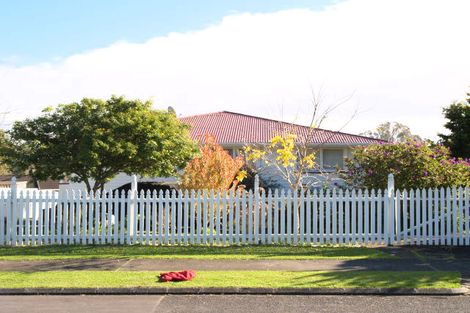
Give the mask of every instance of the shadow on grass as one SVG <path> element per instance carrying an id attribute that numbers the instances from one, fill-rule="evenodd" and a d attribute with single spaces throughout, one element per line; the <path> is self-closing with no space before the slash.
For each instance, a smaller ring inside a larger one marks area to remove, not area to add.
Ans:
<path id="1" fill-rule="evenodd" d="M 460 275 L 456 272 L 406 271 L 408 272 L 399 271 L 395 272 L 371 271 L 337 271 L 335 272 L 323 272 L 320 279 L 318 274 L 310 274 L 304 275 L 299 279 L 293 282 L 292 286 L 297 288 L 310 287 L 310 280 L 314 279 L 316 284 L 325 287 L 336 287 L 340 281 L 341 287 L 348 288 L 348 287 L 357 288 L 368 288 L 372 287 L 379 288 L 455 288 L 460 287 Z"/>

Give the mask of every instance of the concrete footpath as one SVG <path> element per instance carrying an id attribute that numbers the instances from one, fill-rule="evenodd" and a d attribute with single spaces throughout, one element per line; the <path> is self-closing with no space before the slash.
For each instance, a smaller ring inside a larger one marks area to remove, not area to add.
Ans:
<path id="1" fill-rule="evenodd" d="M 246 270 L 274 270 L 297 271 L 327 271 L 350 270 L 395 271 L 449 271 L 470 272 L 470 260 L 423 260 L 415 258 L 407 259 L 374 259 L 352 260 L 331 260 L 327 259 L 317 260 L 206 260 L 184 259 L 87 259 L 51 260 L 27 261 L 0 261 L 0 271 L 20 271 L 24 272 L 55 271 L 96 270 L 105 271 L 164 271 L 189 269 L 211 271 Z"/>
<path id="2" fill-rule="evenodd" d="M 180 270 L 186 269 L 219 271 L 236 270 L 272 270 L 305 271 L 370 270 L 381 271 L 458 271 L 464 274 L 470 274 L 470 247 L 454 247 L 450 248 L 432 247 L 393 247 L 382 249 L 391 254 L 396 258 L 382 259 L 320 259 L 282 260 L 276 259 L 254 260 L 244 260 L 222 259 L 215 260 L 205 259 L 128 259 L 124 258 L 114 259 L 74 259 L 52 260 L 32 260 L 14 261 L 0 260 L 0 271 L 22 271 L 26 272 L 80 270 L 137 271 L 157 271 Z"/>

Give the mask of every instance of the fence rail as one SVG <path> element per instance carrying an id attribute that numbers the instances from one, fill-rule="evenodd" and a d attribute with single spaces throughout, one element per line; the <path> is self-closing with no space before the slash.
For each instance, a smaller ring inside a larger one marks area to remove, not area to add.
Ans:
<path id="1" fill-rule="evenodd" d="M 169 193 L 131 192 L 118 194 L 108 193 L 89 194 L 81 192 L 58 194 L 45 191 L 0 191 L 0 228 L 0 245 L 99 244 L 138 244 L 155 245 L 200 244 L 228 245 L 233 244 L 363 244 L 460 245 L 470 245 L 470 188 L 455 188 L 400 191 L 391 189 L 381 191 L 355 190 L 349 191 L 333 190 L 300 194 L 281 191 L 242 192 L 186 191 Z"/>

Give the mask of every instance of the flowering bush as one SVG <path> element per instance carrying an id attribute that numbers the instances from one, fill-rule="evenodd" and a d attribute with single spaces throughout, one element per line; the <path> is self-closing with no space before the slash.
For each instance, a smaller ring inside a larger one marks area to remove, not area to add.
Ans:
<path id="1" fill-rule="evenodd" d="M 386 188 L 387 184 L 387 177 L 390 172 L 395 175 L 395 186 L 400 189 L 409 188 L 427 188 L 432 187 L 470 185 L 470 162 L 467 160 L 452 158 L 450 156 L 450 152 L 446 147 L 422 142 L 409 141 L 404 143 L 390 144 L 378 144 L 365 147 L 359 147 L 354 149 L 351 158 L 346 161 L 348 170 L 345 174 L 345 178 L 348 183 L 356 187 L 377 188 Z"/>
<path id="2" fill-rule="evenodd" d="M 244 161 L 242 157 L 232 158 L 217 142 L 214 136 L 207 136 L 205 144 L 200 147 L 201 153 L 188 163 L 181 178 L 181 187 L 184 189 L 217 189 L 224 190 L 236 187 L 246 176 L 246 172 L 240 169 L 244 166 Z"/>

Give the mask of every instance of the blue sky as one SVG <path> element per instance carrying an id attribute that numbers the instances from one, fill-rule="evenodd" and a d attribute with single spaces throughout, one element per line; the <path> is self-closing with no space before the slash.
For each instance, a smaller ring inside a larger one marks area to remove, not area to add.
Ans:
<path id="1" fill-rule="evenodd" d="M 429 138 L 436 138 L 438 132 L 444 131 L 442 108 L 454 101 L 464 99 L 470 87 L 470 41 L 467 41 L 470 0 L 257 0 L 182 0 L 178 1 L 124 0 L 0 0 L 0 112 L 9 112 L 0 121 L 0 126 L 8 128 L 16 120 L 37 116 L 45 107 L 78 101 L 84 97 L 107 98 L 114 94 L 146 100 L 152 99 L 156 109 L 175 108 L 180 116 L 226 110 L 300 123 L 309 123 L 312 112 L 312 92 L 321 93 L 322 105 L 326 108 L 345 98 L 350 100 L 332 113 L 322 126 L 329 129 L 357 133 L 372 129 L 384 122 L 399 122 L 409 126 L 414 133 Z"/>
<path id="2" fill-rule="evenodd" d="M 153 37 L 165 35 L 171 32 L 183 32 L 201 29 L 219 22 L 226 15 L 243 12 L 260 13 L 296 8 L 320 9 L 332 1 L 324 0 L 209 0 L 180 0 L 176 1 L 162 0 L 26 0 L 20 1 L 0 0 L 1 5 L 0 16 L 0 63 L 20 65 L 49 61 L 97 48 L 104 47 L 120 40 L 139 43 Z"/>

